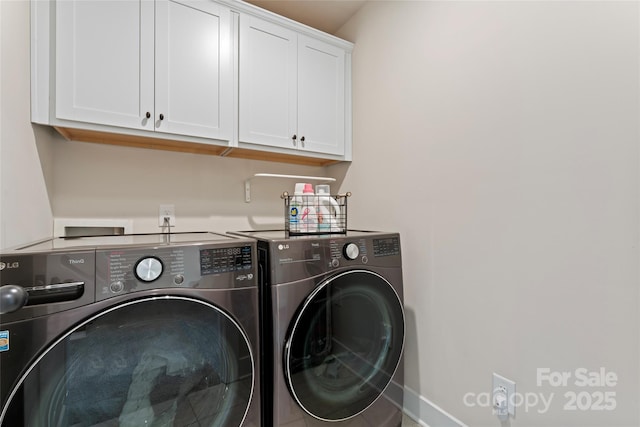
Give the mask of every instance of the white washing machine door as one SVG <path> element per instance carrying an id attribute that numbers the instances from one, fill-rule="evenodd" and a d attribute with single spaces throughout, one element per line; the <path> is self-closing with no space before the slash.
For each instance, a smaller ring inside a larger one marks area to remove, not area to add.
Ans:
<path id="1" fill-rule="evenodd" d="M 199 300 L 178 296 L 147 298 L 124 303 L 99 314 L 75 327 L 45 350 L 21 378 L 2 414 L 2 426 L 64 427 L 77 426 L 116 426 L 125 427 L 189 425 L 212 426 L 239 426 L 245 417 L 253 394 L 254 368 L 249 341 L 239 325 L 221 309 Z"/>
<path id="2" fill-rule="evenodd" d="M 404 316 L 402 303 L 392 285 L 380 275 L 366 270 L 351 270 L 324 281 L 312 292 L 299 309 L 287 336 L 284 352 L 284 371 L 290 392 L 299 405 L 311 416 L 326 421 L 340 421 L 359 415 L 381 396 L 391 380 L 401 359 L 404 341 Z"/>

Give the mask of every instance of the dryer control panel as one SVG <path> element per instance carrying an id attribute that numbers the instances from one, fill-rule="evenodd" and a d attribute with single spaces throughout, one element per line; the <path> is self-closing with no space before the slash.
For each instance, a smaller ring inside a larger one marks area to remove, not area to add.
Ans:
<path id="1" fill-rule="evenodd" d="M 284 283 L 322 275 L 341 268 L 392 267 L 401 266 L 400 236 L 396 233 L 378 233 L 374 235 L 354 234 L 355 235 L 297 236 L 292 239 L 269 241 L 273 282 Z"/>
<path id="2" fill-rule="evenodd" d="M 372 240 L 373 252 L 375 257 L 393 256 L 400 255 L 400 242 L 399 237 L 395 236 L 384 238 L 377 238 Z"/>
<path id="3" fill-rule="evenodd" d="M 362 238 L 358 239 L 346 239 L 343 238 L 339 239 L 330 239 L 331 266 L 334 268 L 340 266 L 342 261 L 353 261 L 360 262 L 363 264 L 367 264 L 369 260 L 368 257 L 368 250 L 367 239 Z"/>

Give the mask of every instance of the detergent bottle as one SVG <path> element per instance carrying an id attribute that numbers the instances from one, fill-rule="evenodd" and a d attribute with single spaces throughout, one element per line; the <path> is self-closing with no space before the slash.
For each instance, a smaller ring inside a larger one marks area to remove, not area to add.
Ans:
<path id="1" fill-rule="evenodd" d="M 340 208 L 338 203 L 330 194 L 330 185 L 316 185 L 316 193 L 318 201 L 318 208 L 317 212 L 318 222 L 318 230 L 324 232 L 339 231 L 338 220 L 337 220 L 340 216 Z"/>
<path id="2" fill-rule="evenodd" d="M 313 233 L 318 231 L 318 220 L 316 208 L 317 206 L 317 200 L 314 194 L 313 187 L 311 184 L 305 184 L 303 189 L 302 202 L 299 215 L 299 224 L 301 233 Z"/>
<path id="3" fill-rule="evenodd" d="M 300 222 L 301 210 L 303 203 L 303 191 L 305 187 L 305 183 L 295 183 L 294 196 L 290 199 L 289 210 L 289 232 L 300 232 Z"/>

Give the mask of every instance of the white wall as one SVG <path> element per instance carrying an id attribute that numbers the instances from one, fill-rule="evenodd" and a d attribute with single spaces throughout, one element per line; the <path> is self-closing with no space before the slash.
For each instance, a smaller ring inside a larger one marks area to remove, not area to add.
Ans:
<path id="1" fill-rule="evenodd" d="M 445 425 L 428 414 L 431 402 L 471 426 L 500 426 L 488 407 L 470 407 L 463 402 L 464 394 L 490 392 L 492 371 L 516 381 L 519 393 L 555 394 L 549 409 L 518 407 L 513 426 L 639 426 L 639 337 L 638 248 L 639 190 L 639 2 L 391 2 L 369 2 L 338 34 L 356 43 L 353 55 L 354 163 L 350 168 L 334 167 L 332 172 L 346 176 L 342 187 L 355 193 L 350 202 L 351 223 L 364 228 L 400 230 L 402 238 L 408 331 L 406 350 L 407 407 L 434 425 Z M 537 368 L 573 372 L 581 368 L 612 371 L 619 377 L 615 387 L 578 387 L 573 376 L 565 387 L 537 386 Z M 615 411 L 565 411 L 569 393 L 615 392 Z"/>
<path id="2" fill-rule="evenodd" d="M 51 155 L 49 147 L 45 144 L 36 144 L 37 139 L 45 140 L 48 136 L 48 130 L 32 127 L 30 123 L 30 94 L 29 3 L 25 1 L 0 1 L 0 8 L 0 249 L 51 236 L 52 230 L 52 213 L 42 163 L 47 163 Z"/>
<path id="3" fill-rule="evenodd" d="M 244 230 L 252 228 L 282 228 L 284 224 L 284 206 L 280 196 L 284 190 L 293 191 L 294 181 L 282 179 L 256 178 L 252 181 L 251 203 L 244 203 L 244 181 L 256 173 L 278 173 L 299 175 L 326 176 L 324 168 L 216 157 L 210 156 L 66 141 L 57 135 L 54 142 L 53 207 L 56 218 L 109 218 L 132 219 L 135 233 L 158 232 L 158 209 L 160 204 L 174 204 L 177 223 L 174 231 L 212 230 L 217 231 Z"/>

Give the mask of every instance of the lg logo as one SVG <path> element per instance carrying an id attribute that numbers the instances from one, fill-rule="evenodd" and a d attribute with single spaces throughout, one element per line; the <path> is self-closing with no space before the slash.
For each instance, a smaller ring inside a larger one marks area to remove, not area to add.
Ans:
<path id="1" fill-rule="evenodd" d="M 19 262 L 12 262 L 10 263 L 0 262 L 0 271 L 7 269 L 19 268 Z"/>

